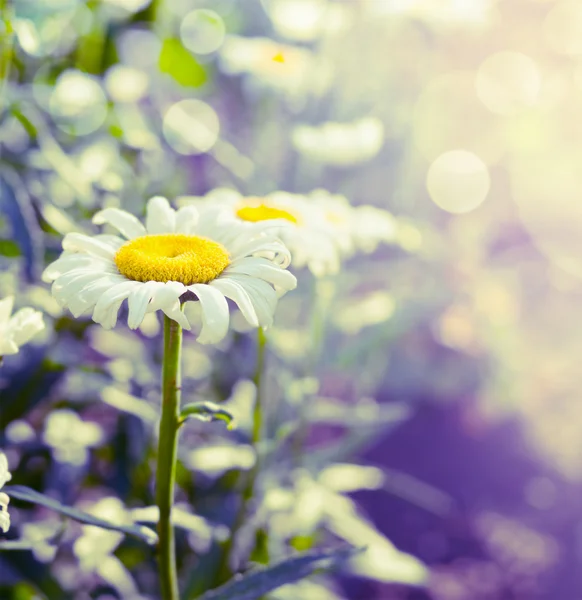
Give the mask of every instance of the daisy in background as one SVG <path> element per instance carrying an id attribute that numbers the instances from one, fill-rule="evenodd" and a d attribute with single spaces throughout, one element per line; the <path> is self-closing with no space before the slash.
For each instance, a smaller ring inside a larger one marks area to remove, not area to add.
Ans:
<path id="1" fill-rule="evenodd" d="M 185 196 L 179 198 L 178 202 L 183 206 L 203 206 L 209 215 L 214 211 L 224 211 L 235 222 L 244 223 L 250 227 L 260 222 L 269 221 L 278 228 L 278 234 L 290 251 L 295 268 L 307 267 L 316 278 L 337 274 L 343 260 L 359 252 L 369 253 L 374 251 L 380 243 L 394 243 L 397 236 L 397 221 L 388 211 L 366 205 L 353 207 L 345 196 L 331 193 L 323 189 L 317 189 L 308 194 L 295 194 L 278 191 L 262 197 L 244 197 L 237 190 L 226 188 L 216 188 L 202 198 Z"/>
<path id="2" fill-rule="evenodd" d="M 299 125 L 294 128 L 292 134 L 292 142 L 295 149 L 309 159 L 324 164 L 344 167 L 361 163 L 369 160 L 376 156 L 383 146 L 385 137 L 383 123 L 375 117 L 367 117 L 351 122 L 344 123 L 334 122 L 327 122 L 317 126 Z"/>
<path id="3" fill-rule="evenodd" d="M 29 342 L 34 336 L 45 328 L 42 313 L 29 307 L 23 308 L 12 315 L 14 300 L 14 296 L 10 296 L 0 301 L 0 361 L 2 356 L 17 354 L 21 346 Z"/>
<path id="4" fill-rule="evenodd" d="M 341 263 L 341 252 L 335 236 L 326 219 L 325 212 L 318 206 L 308 202 L 304 196 L 280 191 L 261 197 L 252 196 L 244 197 L 237 190 L 226 188 L 216 188 L 203 197 L 183 196 L 177 200 L 183 207 L 194 206 L 204 207 L 207 217 L 219 211 L 235 225 L 242 226 L 250 231 L 262 222 L 264 227 L 269 222 L 291 253 L 294 268 L 306 267 L 317 277 L 336 274 L 339 270 Z"/>
<path id="5" fill-rule="evenodd" d="M 182 302 L 198 299 L 202 327 L 197 340 L 202 344 L 217 343 L 227 334 L 229 323 L 228 298 L 236 304 L 249 324 L 255 327 L 265 327 L 271 324 L 278 297 L 296 286 L 296 278 L 286 270 L 290 260 L 290 253 L 266 223 L 256 223 L 250 228 L 239 226 L 217 213 L 201 218 L 195 206 L 186 206 L 175 211 L 166 199 L 158 196 L 150 199 L 147 205 L 145 226 L 132 214 L 117 208 L 107 208 L 95 214 L 93 223 L 111 225 L 120 235 L 101 234 L 90 236 L 77 233 L 67 234 L 63 240 L 63 254 L 44 270 L 43 280 L 53 282 L 52 292 L 57 301 L 76 317 L 90 313 L 93 320 L 107 329 L 115 327 L 122 303 L 127 299 L 129 328 L 135 329 L 140 326 L 146 314 L 159 310 L 189 331 L 193 325 L 181 308 Z"/>
<path id="6" fill-rule="evenodd" d="M 333 236 L 344 258 L 349 258 L 359 252 L 369 254 L 375 251 L 380 244 L 395 244 L 398 239 L 399 222 L 389 211 L 370 205 L 364 205 L 352 206 L 348 199 L 340 194 L 333 194 L 324 189 L 316 189 L 305 196 L 308 203 L 316 206 L 323 211 L 329 235 Z"/>
<path id="7" fill-rule="evenodd" d="M 242 36 L 229 35 L 219 51 L 220 65 L 223 72 L 230 75 L 249 74 L 254 81 L 262 86 L 281 91 L 293 97 L 313 96 L 318 97 L 327 91 L 332 80 L 332 70 L 328 61 L 305 48 L 279 43 L 264 37 L 247 38 Z"/>
<path id="8" fill-rule="evenodd" d="M 0 529 L 3 533 L 7 532 L 10 526 L 10 517 L 8 511 L 9 498 L 7 494 L 0 491 L 0 525 Z M 6 483 L 10 480 L 12 476 L 8 469 L 8 462 L 5 454 L 0 449 L 0 490 L 1 490 Z"/>

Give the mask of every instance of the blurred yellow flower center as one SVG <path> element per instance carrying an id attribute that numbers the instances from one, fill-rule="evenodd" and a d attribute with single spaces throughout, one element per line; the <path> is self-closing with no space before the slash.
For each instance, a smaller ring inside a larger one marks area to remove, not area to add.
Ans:
<path id="1" fill-rule="evenodd" d="M 120 273 L 129 279 L 142 282 L 153 281 L 165 282 L 174 281 L 189 285 L 200 283 L 207 283 L 217 278 L 230 263 L 228 252 L 222 245 L 207 238 L 181 234 L 159 234 L 142 236 L 129 241 L 119 248 L 113 259 Z"/>
<path id="2" fill-rule="evenodd" d="M 297 225 L 298 220 L 297 217 L 287 211 L 283 210 L 262 203 L 254 206 L 245 206 L 237 210 L 236 215 L 241 219 L 247 221 L 256 222 L 275 219 L 285 219 Z"/>

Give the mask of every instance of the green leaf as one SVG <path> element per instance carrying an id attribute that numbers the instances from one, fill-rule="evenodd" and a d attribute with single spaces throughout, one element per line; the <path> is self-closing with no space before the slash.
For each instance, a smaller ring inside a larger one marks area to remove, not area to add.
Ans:
<path id="1" fill-rule="evenodd" d="M 21 255 L 20 249 L 14 241 L 10 240 L 0 240 L 0 255 L 8 257 L 17 257 Z"/>
<path id="2" fill-rule="evenodd" d="M 83 511 L 66 506 L 54 499 L 25 486 L 19 485 L 12 485 L 1 488 L 12 498 L 46 507 L 80 522 L 105 529 L 117 531 L 135 537 L 148 544 L 153 545 L 157 543 L 157 534 L 149 527 L 138 525 L 126 525 L 116 524 L 97 517 Z"/>
<path id="3" fill-rule="evenodd" d="M 221 420 L 225 422 L 228 429 L 233 429 L 235 425 L 233 415 L 219 405 L 208 401 L 191 403 L 184 406 L 181 411 L 179 420 L 180 425 L 190 417 L 207 422 Z"/>
<path id="4" fill-rule="evenodd" d="M 167 38 L 163 43 L 159 58 L 159 68 L 161 72 L 169 75 L 180 84 L 187 87 L 198 87 L 205 83 L 207 79 L 207 74 L 203 66 L 199 64 L 189 51 L 183 46 L 179 39 L 171 38 Z"/>
<path id="5" fill-rule="evenodd" d="M 293 583 L 310 575 L 317 571 L 334 568 L 361 550 L 357 548 L 344 546 L 338 549 L 306 553 L 283 560 L 270 566 L 251 571 L 242 576 L 236 576 L 224 585 L 208 592 L 201 596 L 198 600 L 256 600 L 262 596 L 286 584 Z"/>

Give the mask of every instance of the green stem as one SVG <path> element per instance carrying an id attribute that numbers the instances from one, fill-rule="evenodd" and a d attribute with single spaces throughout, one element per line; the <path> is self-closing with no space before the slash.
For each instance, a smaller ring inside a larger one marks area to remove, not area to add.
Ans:
<path id="1" fill-rule="evenodd" d="M 313 376 L 320 360 L 324 344 L 328 313 L 335 290 L 335 282 L 331 279 L 322 279 L 316 278 L 313 283 L 311 303 L 312 309 L 309 327 L 309 347 L 306 353 L 306 360 L 303 366 L 303 377 Z M 292 440 L 292 452 L 296 465 L 300 466 L 303 460 L 303 453 L 309 430 L 309 417 L 308 412 L 310 405 L 310 398 L 305 396 L 301 400 L 298 411 L 298 420 L 297 429 Z"/>
<path id="2" fill-rule="evenodd" d="M 243 524 L 248 510 L 248 506 L 253 496 L 257 477 L 260 471 L 260 460 L 259 446 L 262 439 L 263 425 L 263 394 L 262 377 L 264 370 L 267 339 L 264 330 L 259 326 L 257 344 L 257 360 L 254 381 L 256 389 L 256 397 L 253 414 L 252 445 L 255 451 L 255 464 L 248 474 L 242 494 L 241 502 L 228 539 L 224 545 L 217 573 L 216 586 L 220 585 L 226 582 L 233 574 L 230 568 L 229 561 L 235 539 Z"/>
<path id="3" fill-rule="evenodd" d="M 159 509 L 158 533 L 159 537 L 158 554 L 160 581 L 163 600 L 179 600 L 178 582 L 175 553 L 174 529 L 171 520 L 171 512 L 174 499 L 174 492 L 176 469 L 181 385 L 180 378 L 180 366 L 182 335 L 182 329 L 176 321 L 164 315 L 164 345 L 162 387 L 162 414 L 160 422 L 158 456 L 156 479 L 156 503 Z"/>
<path id="4" fill-rule="evenodd" d="M 7 0 L 0 0 L 0 21 L 2 21 L 4 28 L 4 34 L 0 43 L 0 100 L 3 99 L 9 79 L 13 54 L 14 32 L 12 23 L 13 13 L 13 8 Z"/>
<path id="5" fill-rule="evenodd" d="M 257 361 L 254 378 L 253 380 L 256 388 L 256 397 L 253 415 L 253 420 L 252 443 L 253 447 L 257 452 L 257 448 L 262 436 L 263 414 L 263 392 L 261 382 L 265 364 L 265 355 L 267 340 L 266 335 L 263 329 L 259 326 L 257 338 Z M 255 465 L 258 466 L 258 451 Z"/>

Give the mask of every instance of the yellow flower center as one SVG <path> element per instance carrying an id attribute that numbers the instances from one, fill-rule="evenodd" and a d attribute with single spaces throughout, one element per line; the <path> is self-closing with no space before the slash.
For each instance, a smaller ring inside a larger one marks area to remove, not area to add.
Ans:
<path id="1" fill-rule="evenodd" d="M 275 219 L 284 219 L 296 224 L 298 223 L 298 218 L 294 215 L 287 211 L 261 203 L 254 205 L 247 205 L 238 209 L 236 213 L 237 217 L 246 221 L 256 222 Z"/>
<path id="2" fill-rule="evenodd" d="M 166 282 L 175 281 L 188 285 L 199 283 L 207 283 L 217 278 L 230 263 L 228 252 L 222 245 L 207 238 L 181 234 L 157 234 L 138 237 L 125 243 L 115 254 L 114 261 L 120 273 L 129 279 L 143 282 L 152 281 Z"/>

